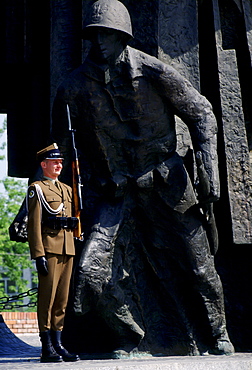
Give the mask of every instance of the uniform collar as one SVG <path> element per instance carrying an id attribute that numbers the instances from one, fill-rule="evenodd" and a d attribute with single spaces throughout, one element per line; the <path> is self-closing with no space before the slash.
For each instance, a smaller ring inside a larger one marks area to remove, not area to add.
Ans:
<path id="1" fill-rule="evenodd" d="M 51 190 L 56 193 L 60 195 L 61 195 L 61 190 L 59 190 L 57 186 L 55 184 L 56 181 L 59 181 L 57 180 L 51 179 L 51 178 L 44 176 L 43 179 L 44 184 L 48 186 L 49 186 L 50 190 Z"/>
<path id="2" fill-rule="evenodd" d="M 45 176 L 42 177 L 46 180 L 47 180 L 51 181 L 54 185 L 57 180 L 58 182 L 58 177 L 57 179 L 53 179 L 49 177 Z"/>

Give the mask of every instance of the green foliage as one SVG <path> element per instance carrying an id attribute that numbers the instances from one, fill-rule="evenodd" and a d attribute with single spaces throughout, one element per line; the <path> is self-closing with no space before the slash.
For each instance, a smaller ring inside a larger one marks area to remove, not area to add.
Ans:
<path id="1" fill-rule="evenodd" d="M 25 196 L 27 187 L 27 182 L 24 180 L 7 177 L 0 181 L 4 186 L 5 192 L 0 195 L 0 297 L 5 297 L 6 295 L 4 288 L 3 280 L 8 277 L 8 292 L 16 294 L 22 293 L 27 291 L 27 281 L 23 279 L 23 270 L 27 268 L 33 269 L 33 265 L 30 256 L 28 243 L 15 242 L 10 240 L 9 235 L 9 227 L 13 220 L 17 214 Z M 36 274 L 33 273 L 34 279 L 34 283 L 36 283 Z M 0 136 L 4 132 L 4 128 L 0 130 Z M 31 301 L 35 300 L 37 296 L 32 296 Z M 15 303 L 20 305 L 23 301 Z M 3 145 L 0 149 L 4 147 Z"/>

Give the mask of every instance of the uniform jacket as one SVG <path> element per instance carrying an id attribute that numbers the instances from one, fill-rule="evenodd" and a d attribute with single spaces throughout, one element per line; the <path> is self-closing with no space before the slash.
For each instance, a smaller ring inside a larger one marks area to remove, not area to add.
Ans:
<path id="1" fill-rule="evenodd" d="M 62 202 L 64 203 L 64 209 L 56 216 L 63 216 L 72 217 L 72 189 L 67 185 L 59 181 L 63 194 L 63 198 L 60 190 L 49 180 L 44 180 L 42 181 L 38 181 L 32 184 L 28 189 L 27 197 L 28 201 L 28 240 L 32 259 L 45 255 L 45 253 L 75 255 L 75 250 L 74 246 L 73 233 L 71 230 L 65 229 L 57 230 L 51 229 L 47 226 L 43 224 L 43 218 L 47 217 L 48 214 L 43 208 L 41 221 L 41 207 L 34 184 L 38 184 L 42 190 L 46 200 L 52 209 L 57 209 Z"/>
<path id="2" fill-rule="evenodd" d="M 210 195 L 215 201 L 219 196 L 219 181 L 217 151 L 217 124 L 210 103 L 182 76 L 173 68 L 154 57 L 127 46 L 121 56 L 121 60 L 111 71 L 107 65 L 98 65 L 92 60 L 92 56 L 88 57 L 81 67 L 75 70 L 59 89 L 55 104 L 55 112 L 66 112 L 65 105 L 69 104 L 73 123 L 77 131 L 77 145 L 85 155 L 79 161 L 89 163 L 91 176 L 99 178 L 100 182 L 104 184 L 111 178 L 119 187 L 131 178 L 137 181 L 161 166 L 160 174 L 164 179 L 164 186 L 160 191 L 164 196 L 169 206 L 183 212 L 195 203 L 196 199 L 186 171 L 182 168 L 183 164 L 177 157 L 171 160 L 176 150 L 176 137 L 175 115 L 179 116 L 188 127 L 195 151 L 201 151 L 204 165 L 210 182 Z M 67 132 L 68 125 L 63 115 L 54 118 L 55 140 L 68 150 L 64 139 L 69 136 Z M 56 123 L 60 122 L 60 131 Z M 64 130 L 62 123 L 66 122 Z"/>

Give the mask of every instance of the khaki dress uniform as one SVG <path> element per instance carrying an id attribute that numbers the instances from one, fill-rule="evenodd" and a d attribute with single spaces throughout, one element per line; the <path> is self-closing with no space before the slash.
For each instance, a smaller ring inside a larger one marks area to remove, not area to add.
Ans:
<path id="1" fill-rule="evenodd" d="M 52 216 L 41 202 L 36 186 L 39 185 L 47 203 L 52 210 L 60 209 L 56 217 L 72 217 L 72 188 L 63 183 L 58 182 L 59 188 L 51 180 L 45 179 L 42 181 L 38 181 L 34 183 L 29 187 L 27 196 L 28 204 L 28 240 L 32 260 L 38 257 L 45 256 L 48 262 L 48 276 L 39 275 L 38 298 L 38 323 L 40 332 L 46 331 L 51 329 L 55 331 L 61 331 L 63 328 L 65 312 L 68 298 L 69 288 L 73 262 L 73 257 L 75 253 L 73 234 L 72 230 L 67 228 L 55 229 L 47 222 L 48 217 Z M 59 207 L 63 202 L 63 208 Z"/>

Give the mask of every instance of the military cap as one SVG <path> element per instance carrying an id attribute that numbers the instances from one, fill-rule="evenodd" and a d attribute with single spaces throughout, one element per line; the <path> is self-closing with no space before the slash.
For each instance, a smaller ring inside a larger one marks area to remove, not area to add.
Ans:
<path id="1" fill-rule="evenodd" d="M 63 157 L 59 149 L 57 144 L 55 143 L 54 143 L 49 146 L 37 152 L 37 159 L 40 163 L 41 162 L 46 159 L 63 159 Z"/>

